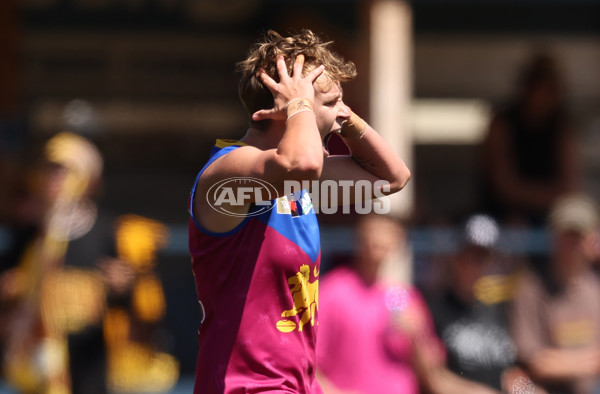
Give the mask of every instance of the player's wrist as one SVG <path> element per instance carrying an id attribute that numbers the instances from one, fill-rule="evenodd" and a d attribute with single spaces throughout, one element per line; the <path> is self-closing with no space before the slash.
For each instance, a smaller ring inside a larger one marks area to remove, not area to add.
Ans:
<path id="1" fill-rule="evenodd" d="M 310 99 L 303 97 L 295 98 L 290 100 L 287 105 L 286 110 L 288 120 L 293 116 L 299 113 L 304 112 L 309 112 L 307 111 L 313 112 L 313 104 Z"/>
<path id="2" fill-rule="evenodd" d="M 352 111 L 349 118 L 342 122 L 341 128 L 338 132 L 343 138 L 351 140 L 357 140 L 362 138 L 366 134 L 367 124 L 363 119 L 353 112 Z"/>

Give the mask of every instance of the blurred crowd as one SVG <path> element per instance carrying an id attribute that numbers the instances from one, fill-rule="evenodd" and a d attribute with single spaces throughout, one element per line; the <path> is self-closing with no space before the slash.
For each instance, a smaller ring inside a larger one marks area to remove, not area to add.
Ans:
<path id="1" fill-rule="evenodd" d="M 427 267 L 414 278 L 398 277 L 395 284 L 387 275 L 386 265 L 407 264 L 396 256 L 410 254 L 411 220 L 380 216 L 361 217 L 356 225 L 355 252 L 325 274 L 320 284 L 320 326 L 318 348 L 320 381 L 327 393 L 501 393 L 600 393 L 600 278 L 598 274 L 600 259 L 600 222 L 597 203 L 582 187 L 580 164 L 577 155 L 577 137 L 569 121 L 559 69 L 551 55 L 540 53 L 534 55 L 519 74 L 516 95 L 492 115 L 487 136 L 481 147 L 482 187 L 480 204 L 451 223 L 456 230 L 450 248 L 437 248 L 435 237 L 430 238 L 424 256 L 413 254 L 413 264 Z M 522 247 L 527 241 L 521 238 L 535 233 L 543 235 L 542 247 Z"/>
<path id="2" fill-rule="evenodd" d="M 357 220 L 353 253 L 323 272 L 319 295 L 318 376 L 325 393 L 589 393 L 600 392 L 600 236 L 597 204 L 582 188 L 576 150 L 577 139 L 566 112 L 561 75 L 550 55 L 536 55 L 519 76 L 516 96 L 492 116 L 487 137 L 482 145 L 481 166 L 484 170 L 482 203 L 453 223 L 459 230 L 451 251 L 414 257 L 413 265 L 427 261 L 426 281 L 388 277 L 389 265 L 412 263 L 396 257 L 411 255 L 411 219 L 369 214 Z M 162 281 L 156 270 L 157 252 L 168 244 L 169 227 L 153 219 L 124 212 L 107 212 L 96 199 L 102 188 L 103 158 L 95 144 L 80 135 L 65 132 L 49 137 L 33 162 L 20 166 L 2 160 L 1 221 L 5 242 L 0 254 L 0 380 L 18 393 L 168 393 L 179 379 L 180 363 L 170 352 L 163 322 L 168 308 Z M 548 235 L 546 251 L 516 250 L 505 243 L 505 229 L 541 229 Z"/>
<path id="3" fill-rule="evenodd" d="M 595 393 L 600 391 L 600 281 L 597 268 L 600 257 L 597 241 L 600 222 L 596 205 L 588 195 L 577 193 L 560 196 L 551 206 L 547 216 L 551 250 L 543 255 L 514 254 L 502 245 L 502 227 L 488 214 L 474 214 L 466 217 L 452 252 L 437 256 L 442 279 L 434 287 L 416 286 L 400 278 L 394 283 L 382 276 L 386 263 L 398 264 L 398 259 L 386 260 L 408 246 L 407 239 L 408 224 L 389 216 L 371 215 L 360 218 L 356 227 L 355 253 L 326 273 L 320 284 L 318 363 L 321 383 L 326 393 L 501 393 Z"/>

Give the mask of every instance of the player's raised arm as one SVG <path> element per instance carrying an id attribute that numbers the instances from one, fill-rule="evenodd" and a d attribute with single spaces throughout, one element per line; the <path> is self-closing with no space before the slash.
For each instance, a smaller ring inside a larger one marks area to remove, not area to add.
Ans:
<path id="1" fill-rule="evenodd" d="M 372 185 L 371 195 L 361 196 L 368 199 L 373 197 L 392 194 L 402 189 L 410 179 L 411 173 L 401 158 L 396 154 L 392 148 L 376 131 L 342 102 L 339 102 L 341 108 L 339 122 L 341 126 L 336 130 L 350 150 L 351 155 L 330 156 L 326 158 L 323 169 L 322 180 L 339 180 L 352 181 L 351 184 L 367 181 Z M 357 197 L 353 188 L 349 194 L 352 204 Z M 339 201 L 340 204 L 349 202 L 347 201 Z"/>

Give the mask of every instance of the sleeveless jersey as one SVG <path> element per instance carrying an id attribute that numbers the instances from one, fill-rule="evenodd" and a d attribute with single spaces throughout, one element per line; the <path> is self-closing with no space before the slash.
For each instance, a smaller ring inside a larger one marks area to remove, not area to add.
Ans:
<path id="1" fill-rule="evenodd" d="M 321 255 L 318 223 L 308 194 L 305 190 L 296 198 L 284 196 L 272 201 L 272 209 L 253 216 L 246 217 L 242 223 L 228 233 L 213 233 L 203 228 L 194 217 L 192 207 L 197 182 L 203 171 L 218 158 L 244 145 L 238 142 L 218 140 L 207 163 L 197 176 L 190 198 L 189 244 L 197 292 L 203 316 L 198 334 L 199 346 L 194 394 L 207 393 L 253 393 L 257 392 L 322 393 L 315 378 L 315 356 L 318 304 L 318 279 Z M 257 208 L 253 207 L 249 213 L 254 214 Z"/>

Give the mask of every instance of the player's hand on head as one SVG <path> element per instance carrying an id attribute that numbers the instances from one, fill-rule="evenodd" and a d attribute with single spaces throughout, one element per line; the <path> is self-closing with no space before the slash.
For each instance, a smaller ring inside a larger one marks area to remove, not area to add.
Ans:
<path id="1" fill-rule="evenodd" d="M 306 76 L 302 77 L 302 72 L 304 64 L 304 55 L 301 54 L 296 57 L 291 76 L 288 73 L 284 57 L 280 55 L 277 58 L 277 69 L 280 81 L 278 83 L 265 72 L 261 70 L 260 78 L 263 83 L 272 93 L 274 100 L 274 108 L 259 110 L 252 115 L 252 120 L 257 121 L 268 119 L 274 119 L 285 120 L 287 117 L 286 109 L 289 101 L 295 98 L 305 98 L 314 101 L 314 90 L 313 83 L 322 73 L 324 69 L 323 65 L 317 67 L 309 72 Z"/>

